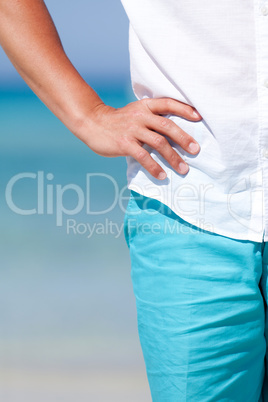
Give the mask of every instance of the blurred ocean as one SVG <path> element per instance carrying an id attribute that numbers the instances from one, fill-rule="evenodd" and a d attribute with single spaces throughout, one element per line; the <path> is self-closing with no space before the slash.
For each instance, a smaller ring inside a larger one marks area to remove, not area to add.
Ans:
<path id="1" fill-rule="evenodd" d="M 95 154 L 66 129 L 62 123 L 51 113 L 31 91 L 24 89 L 3 89 L 0 93 L 0 208 L 1 218 L 0 247 L 1 255 L 0 278 L 0 400 L 7 402 L 89 402 L 136 402 L 151 401 L 137 330 L 135 304 L 130 275 L 130 260 L 122 229 L 124 212 L 117 203 L 109 212 L 100 213 L 111 206 L 115 198 L 115 192 L 123 190 L 127 183 L 125 158 L 105 158 Z M 131 89 L 121 83 L 113 83 L 109 88 L 105 85 L 94 88 L 106 103 L 115 107 L 121 107 L 134 99 Z M 122 193 L 126 198 L 122 204 L 126 207 L 129 190 Z M 59 211 L 56 201 L 62 198 Z"/>

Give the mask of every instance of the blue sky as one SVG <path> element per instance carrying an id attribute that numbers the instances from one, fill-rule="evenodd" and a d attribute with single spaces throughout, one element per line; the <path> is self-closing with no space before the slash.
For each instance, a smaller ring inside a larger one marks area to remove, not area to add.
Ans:
<path id="1" fill-rule="evenodd" d="M 69 57 L 82 76 L 88 79 L 98 79 L 102 80 L 106 79 L 111 80 L 119 78 L 129 80 L 128 26 L 128 20 L 125 12 L 120 0 L 99 0 L 95 1 L 83 0 L 70 1 L 62 0 L 46 0 L 46 3 L 58 30 L 64 47 Z M 14 68 L 1 48 L 0 49 L 0 84 L 11 85 L 18 85 L 22 84 L 22 80 Z"/>

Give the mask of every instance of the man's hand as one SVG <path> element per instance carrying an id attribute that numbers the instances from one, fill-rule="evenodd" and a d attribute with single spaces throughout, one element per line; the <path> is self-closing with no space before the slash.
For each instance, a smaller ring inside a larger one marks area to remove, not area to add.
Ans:
<path id="1" fill-rule="evenodd" d="M 78 135 L 93 151 L 100 155 L 108 157 L 125 156 L 132 156 L 153 176 L 158 179 L 165 179 L 166 174 L 160 166 L 141 145 L 146 144 L 160 153 L 175 170 L 181 174 L 186 174 L 189 169 L 188 165 L 183 160 L 173 148 L 165 137 L 166 136 L 178 144 L 186 151 L 194 155 L 198 153 L 200 149 L 199 144 L 189 135 L 180 128 L 173 121 L 161 115 L 170 114 L 177 115 L 192 121 L 198 121 L 203 118 L 198 114 L 194 108 L 184 103 L 169 98 L 147 99 L 148 98 L 127 104 L 128 105 L 122 108 L 116 109 L 101 103 L 88 113 L 88 118 L 85 116 L 85 122 Z"/>
<path id="2" fill-rule="evenodd" d="M 194 148 L 190 143 L 197 144 L 194 139 L 177 126 L 173 121 L 161 115 L 171 114 L 180 116 L 193 121 L 201 120 L 201 116 L 194 116 L 192 107 L 176 100 L 167 98 L 155 99 L 145 99 L 131 103 L 124 107 L 118 109 L 105 105 L 98 95 L 83 79 L 74 67 L 65 53 L 56 29 L 43 0 L 0 0 L 0 44 L 22 77 L 34 92 L 66 126 L 72 132 L 98 154 L 110 157 L 131 155 L 155 177 L 161 179 L 165 179 L 165 172 L 141 145 L 146 144 L 158 151 L 174 169 L 183 175 L 188 171 L 188 167 L 182 160 L 178 154 L 170 145 L 165 136 L 170 138 L 188 152 L 195 154 L 199 152 L 198 147 Z"/>

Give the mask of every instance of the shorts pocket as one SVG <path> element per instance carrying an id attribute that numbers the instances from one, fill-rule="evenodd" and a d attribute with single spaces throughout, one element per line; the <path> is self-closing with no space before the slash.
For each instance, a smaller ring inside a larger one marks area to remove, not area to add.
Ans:
<path id="1" fill-rule="evenodd" d="M 130 194 L 126 210 L 124 216 L 124 234 L 125 240 L 127 244 L 128 248 L 130 244 L 130 240 L 129 223 L 129 216 L 131 209 L 132 211 L 132 206 L 134 201 L 134 197 L 132 192 L 130 192 Z"/>

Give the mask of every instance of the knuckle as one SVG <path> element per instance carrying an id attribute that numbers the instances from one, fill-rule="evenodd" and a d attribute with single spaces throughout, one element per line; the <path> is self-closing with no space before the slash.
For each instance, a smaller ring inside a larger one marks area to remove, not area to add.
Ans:
<path id="1" fill-rule="evenodd" d="M 186 140 L 186 138 L 185 134 L 181 131 L 178 133 L 178 140 L 180 143 L 181 144 L 185 144 Z"/>
<path id="2" fill-rule="evenodd" d="M 136 119 L 140 119 L 144 117 L 144 111 L 140 109 L 135 109 L 137 110 L 133 110 L 132 113 L 132 118 Z"/>
<path id="3" fill-rule="evenodd" d="M 139 150 L 136 153 L 136 159 L 140 162 L 144 162 L 146 160 L 147 156 L 147 150 L 146 152 L 143 148 Z"/>
<path id="4" fill-rule="evenodd" d="M 143 108 L 148 111 L 149 109 L 151 112 L 151 108 L 157 99 L 153 98 L 144 98 L 139 101 L 140 105 L 142 105 Z"/>
<path id="5" fill-rule="evenodd" d="M 130 121 L 128 125 L 128 130 L 131 134 L 132 133 L 137 131 L 137 126 Z M 125 134 L 124 137 L 126 136 Z"/>
<path id="6" fill-rule="evenodd" d="M 166 118 L 161 118 L 160 123 L 161 126 L 165 128 L 169 128 L 171 124 L 170 125 L 170 120 Z"/>
<path id="7" fill-rule="evenodd" d="M 144 98 L 138 101 L 140 105 L 147 106 L 149 105 L 147 104 L 150 104 L 153 99 L 149 98 Z"/>
<path id="8" fill-rule="evenodd" d="M 172 103 L 173 103 L 171 99 L 169 98 L 167 98 L 163 100 L 164 102 L 164 106 L 168 108 L 171 108 L 172 107 Z"/>
<path id="9" fill-rule="evenodd" d="M 174 151 L 171 154 L 169 160 L 170 158 L 170 162 L 173 166 L 178 164 L 180 159 L 178 154 Z"/>
<path id="10" fill-rule="evenodd" d="M 159 149 L 165 146 L 166 144 L 166 140 L 163 136 L 157 135 L 158 136 L 154 136 L 153 141 L 153 145 L 155 149 Z"/>

